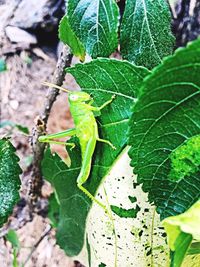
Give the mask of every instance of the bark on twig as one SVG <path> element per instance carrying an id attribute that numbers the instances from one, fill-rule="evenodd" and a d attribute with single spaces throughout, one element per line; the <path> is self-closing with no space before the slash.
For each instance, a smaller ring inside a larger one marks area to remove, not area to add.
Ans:
<path id="1" fill-rule="evenodd" d="M 36 119 L 36 124 L 32 132 L 31 143 L 34 157 L 33 161 L 29 193 L 30 197 L 30 205 L 32 209 L 34 208 L 39 196 L 41 196 L 41 188 L 43 183 L 41 169 L 40 171 L 40 166 L 43 155 L 45 144 L 38 142 L 38 137 L 43 134 L 46 130 L 46 126 L 50 112 L 52 106 L 59 92 L 58 89 L 50 88 L 48 92 L 44 106 L 40 114 Z M 72 57 L 69 47 L 64 46 L 60 56 L 58 60 L 56 68 L 51 82 L 57 85 L 61 86 L 64 80 L 65 72 L 65 68 L 70 66 Z"/>

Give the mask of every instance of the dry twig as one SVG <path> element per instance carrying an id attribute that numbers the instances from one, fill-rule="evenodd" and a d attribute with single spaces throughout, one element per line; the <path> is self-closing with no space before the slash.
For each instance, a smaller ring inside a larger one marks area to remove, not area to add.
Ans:
<path id="1" fill-rule="evenodd" d="M 50 232 L 52 228 L 51 226 L 47 226 L 44 232 L 40 237 L 38 241 L 34 245 L 31 250 L 27 258 L 23 264 L 22 266 L 25 267 L 25 266 L 31 258 L 33 254 L 39 245 L 43 240 Z"/>
<path id="2" fill-rule="evenodd" d="M 41 170 L 40 166 L 43 155 L 44 149 L 46 144 L 38 142 L 38 137 L 44 133 L 46 129 L 46 126 L 50 112 L 52 106 L 56 98 L 59 93 L 57 89 L 50 88 L 48 92 L 44 106 L 40 114 L 36 119 L 36 124 L 32 132 L 31 143 L 34 157 L 32 167 L 31 179 L 30 184 L 30 189 L 29 193 L 30 197 L 30 206 L 32 210 L 34 208 L 39 196 L 41 195 L 41 188 L 43 183 Z M 64 80 L 65 72 L 65 68 L 70 66 L 72 57 L 69 47 L 64 46 L 60 56 L 58 60 L 56 68 L 53 76 L 52 83 L 61 86 Z"/>

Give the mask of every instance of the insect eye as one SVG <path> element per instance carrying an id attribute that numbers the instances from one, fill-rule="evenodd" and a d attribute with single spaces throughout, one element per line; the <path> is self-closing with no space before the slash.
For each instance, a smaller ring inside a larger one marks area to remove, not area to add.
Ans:
<path id="1" fill-rule="evenodd" d="M 71 95 L 70 98 L 70 100 L 75 101 L 78 99 L 78 95 Z"/>

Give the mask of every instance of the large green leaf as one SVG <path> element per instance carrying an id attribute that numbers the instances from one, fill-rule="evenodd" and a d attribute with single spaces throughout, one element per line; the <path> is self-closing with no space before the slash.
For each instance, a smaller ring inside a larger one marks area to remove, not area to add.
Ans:
<path id="1" fill-rule="evenodd" d="M 12 213 L 13 208 L 19 199 L 19 194 L 20 182 L 19 175 L 21 172 L 21 170 L 18 164 L 19 159 L 15 154 L 15 149 L 12 145 L 9 140 L 5 139 L 1 139 L 0 142 L 0 227 L 6 221 L 8 216 Z"/>
<path id="2" fill-rule="evenodd" d="M 171 21 L 169 9 L 168 4 L 166 0 L 160 0 L 156 1 L 148 0 L 126 0 L 126 4 L 125 11 L 123 17 L 121 29 L 121 52 L 124 58 L 138 65 L 145 66 L 150 69 L 155 66 L 159 64 L 164 56 L 171 54 L 173 48 L 174 40 L 170 29 Z"/>
<path id="3" fill-rule="evenodd" d="M 98 56 L 103 56 L 107 57 L 116 49 L 118 44 L 117 35 L 118 26 L 119 14 L 118 8 L 116 2 L 113 0 L 67 0 L 67 16 L 71 27 L 74 32 L 79 39 L 84 45 L 88 54 L 95 58 Z"/>
<path id="4" fill-rule="evenodd" d="M 115 93 L 116 97 L 112 103 L 103 110 L 100 117 L 97 117 L 100 137 L 110 140 L 116 147 L 115 151 L 107 145 L 102 143 L 97 143 L 96 149 L 93 157 L 92 168 L 88 182 L 85 185 L 92 194 L 94 195 L 102 179 L 108 172 L 127 143 L 127 137 L 126 133 L 131 112 L 132 105 L 137 93 L 143 79 L 149 72 L 143 68 L 134 66 L 127 62 L 123 62 L 115 60 L 103 59 L 99 59 L 86 64 L 79 64 L 72 68 L 66 70 L 73 75 L 78 83 L 84 91 L 92 94 L 95 101 L 95 104 L 99 106 L 107 100 Z M 44 175 L 53 185 L 57 193 L 58 199 L 60 203 L 60 222 L 58 227 L 57 238 L 58 243 L 65 251 L 70 256 L 78 254 L 83 246 L 86 220 L 91 204 L 90 199 L 81 192 L 77 187 L 76 180 L 80 170 L 81 162 L 81 153 L 78 144 L 73 151 L 69 151 L 71 162 L 71 166 L 67 167 L 65 163 L 56 155 L 52 156 L 49 150 L 47 150 L 42 166 Z"/>
<path id="5" fill-rule="evenodd" d="M 193 136 L 200 134 L 200 80 L 199 76 L 200 68 L 200 39 L 191 44 L 186 48 L 178 49 L 174 55 L 169 57 L 146 78 L 141 89 L 141 95 L 134 108 L 134 112 L 131 121 L 130 138 L 129 142 L 132 147 L 129 154 L 132 159 L 131 165 L 135 167 L 134 171 L 138 176 L 138 182 L 143 184 L 143 190 L 149 193 L 149 200 L 155 203 L 162 218 L 181 213 L 188 209 L 191 205 L 197 201 L 200 196 L 200 172 L 193 173 L 176 182 L 169 178 L 171 166 L 170 156 L 172 152 Z"/>

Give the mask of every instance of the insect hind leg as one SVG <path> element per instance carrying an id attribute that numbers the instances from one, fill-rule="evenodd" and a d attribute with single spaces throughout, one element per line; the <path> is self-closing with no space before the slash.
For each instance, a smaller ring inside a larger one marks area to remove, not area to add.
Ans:
<path id="1" fill-rule="evenodd" d="M 83 185 L 87 180 L 89 176 L 91 168 L 91 161 L 94 150 L 96 143 L 96 139 L 92 138 L 88 141 L 86 148 L 83 158 L 82 163 L 81 169 L 79 175 L 77 179 L 77 184 L 78 188 L 94 202 L 102 208 L 108 216 L 110 219 L 111 217 L 111 216 L 106 206 L 93 196 Z"/>
<path id="2" fill-rule="evenodd" d="M 80 184 L 77 185 L 80 190 L 86 195 L 94 202 L 104 210 L 107 215 L 108 215 L 109 219 L 112 219 L 112 217 L 109 211 L 106 206 L 97 199 L 84 187 Z"/>

